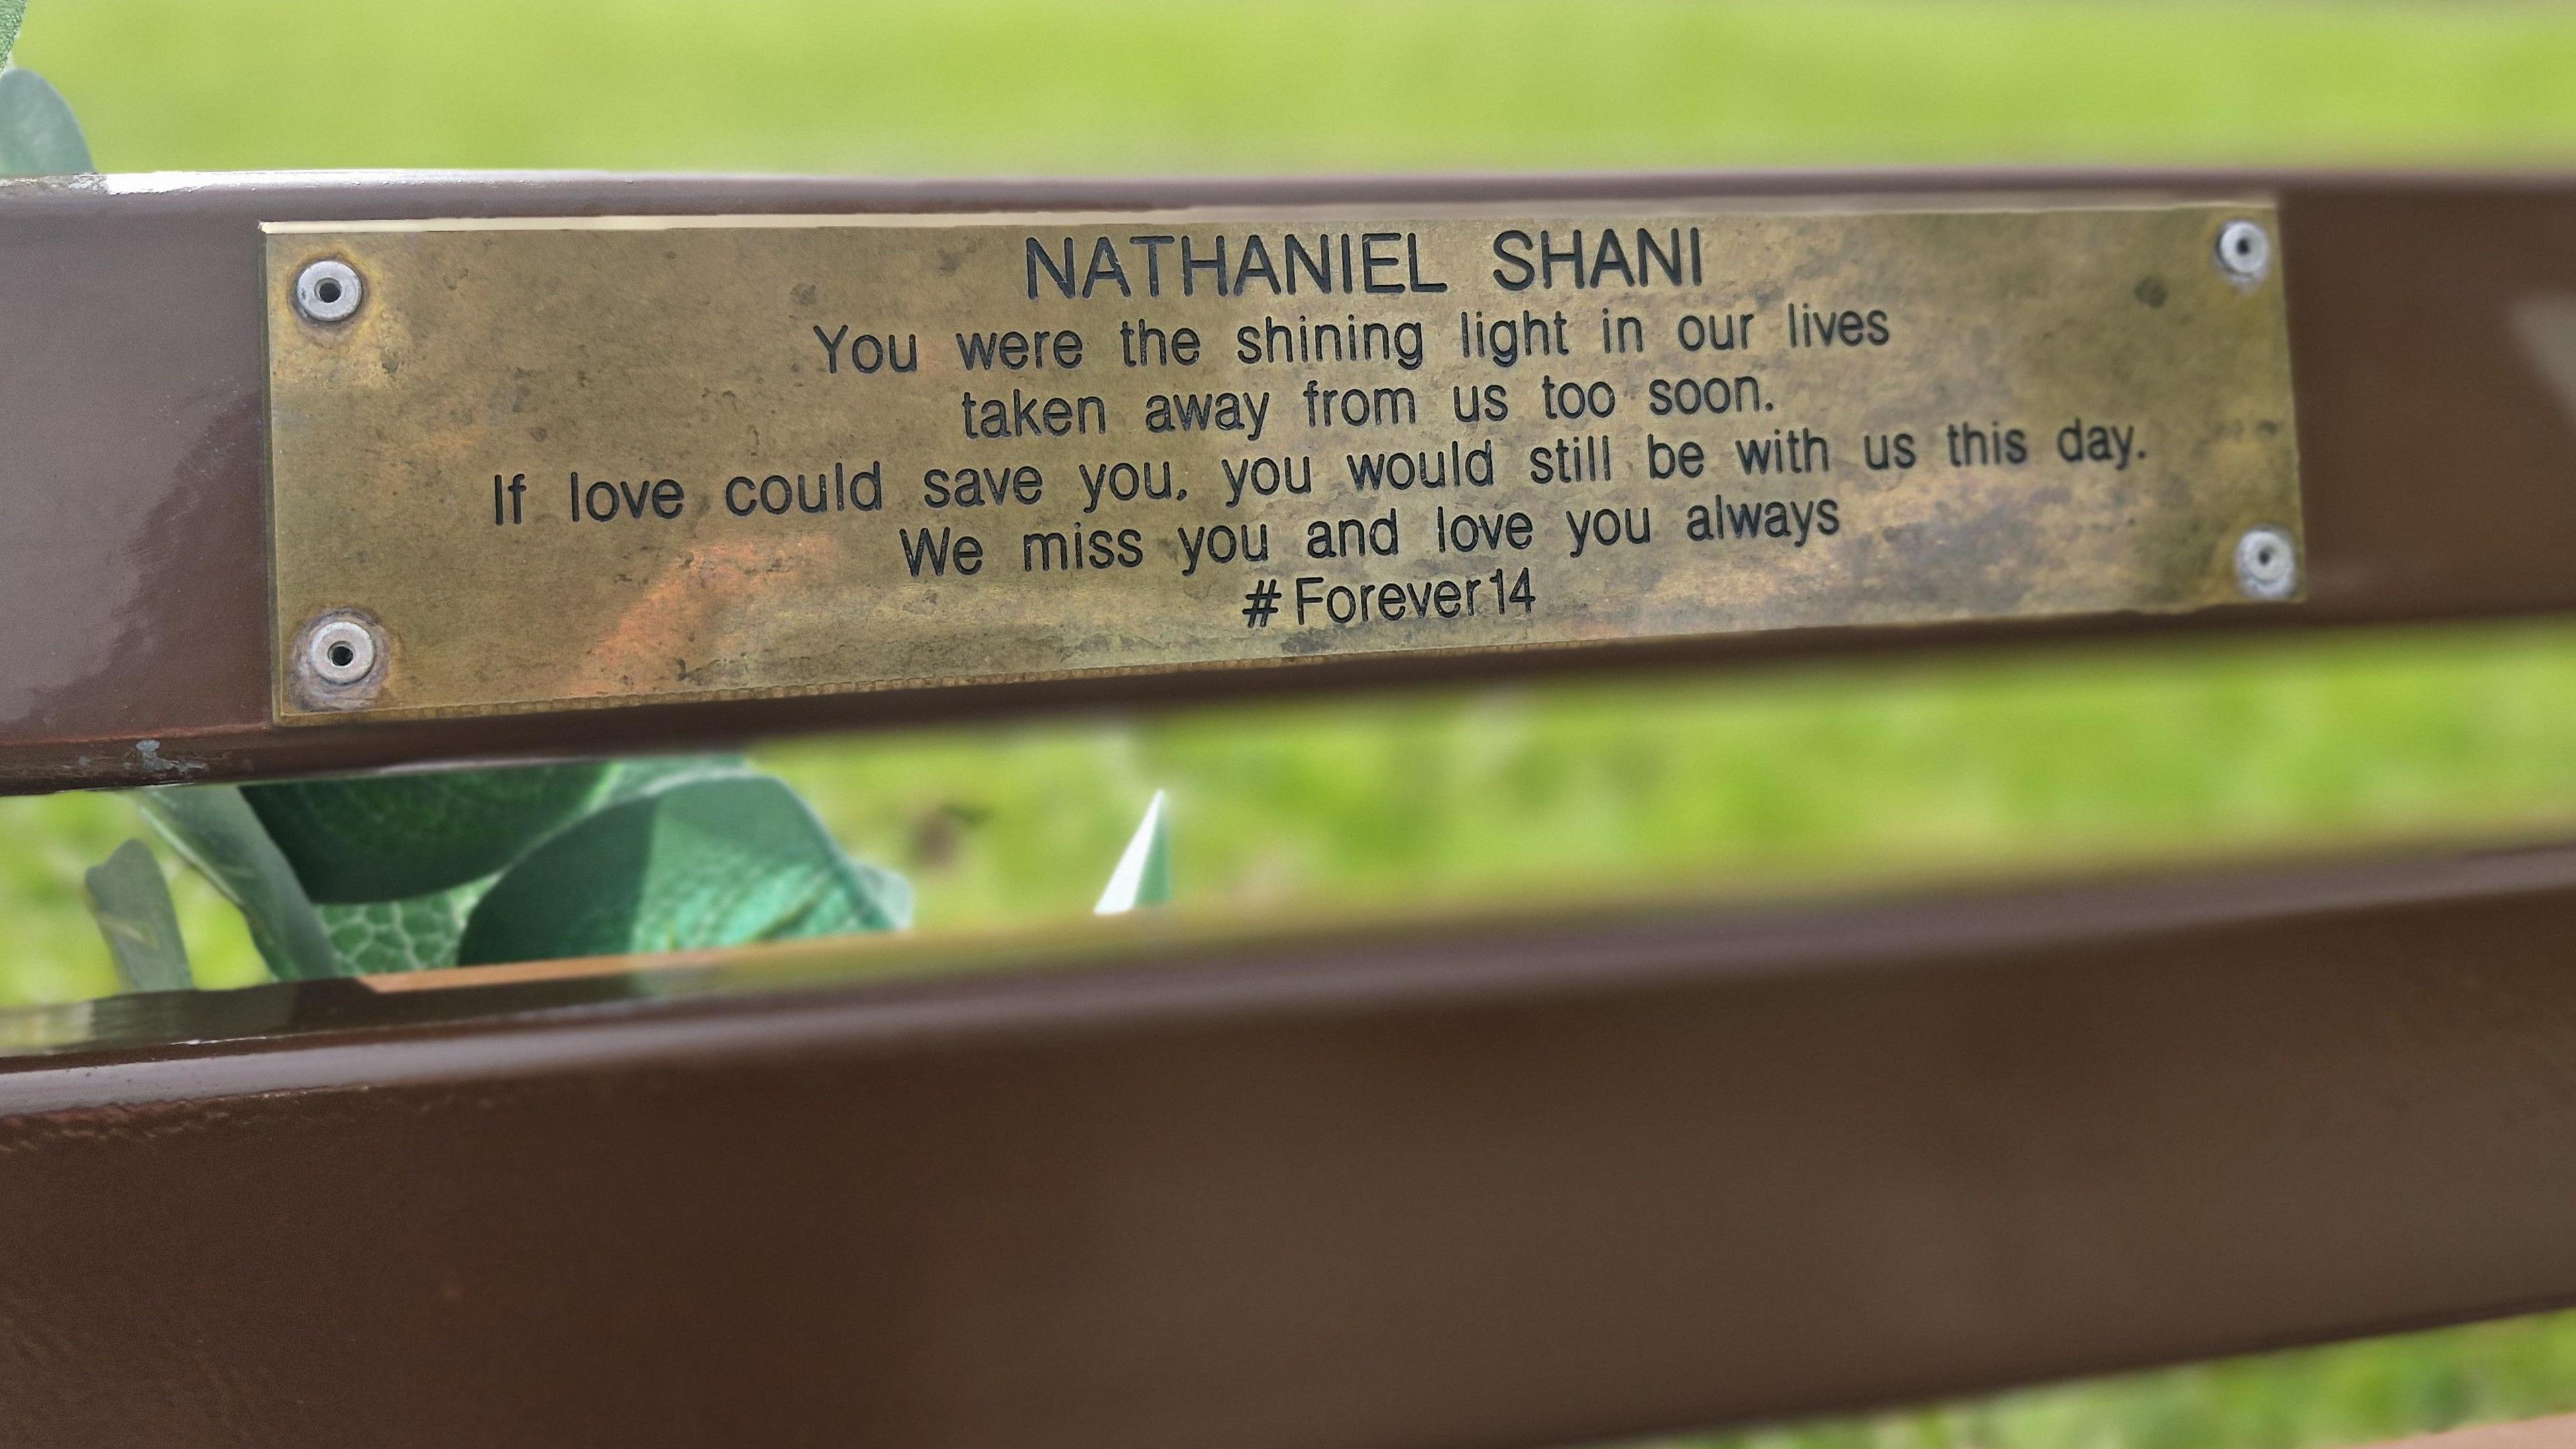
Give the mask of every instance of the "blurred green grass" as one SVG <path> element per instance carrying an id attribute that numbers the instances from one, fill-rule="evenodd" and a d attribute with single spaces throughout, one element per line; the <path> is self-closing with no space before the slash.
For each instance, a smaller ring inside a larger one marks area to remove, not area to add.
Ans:
<path id="1" fill-rule="evenodd" d="M 1280 912 L 1650 892 L 1739 893 L 2168 864 L 2201 858 L 2533 839 L 2567 832 L 2576 802 L 2576 629 L 2552 623 L 2091 653 L 1997 654 L 1934 665 L 1811 666 L 1724 677 L 1374 696 L 779 743 L 758 751 L 857 853 L 912 877 L 925 930 L 1025 923 L 1086 912 L 1153 789 L 1171 789 L 1176 888 L 1193 905 Z M 23 1003 L 99 994 L 114 986 L 80 903 L 80 872 L 140 826 L 125 798 L 77 794 L 0 801 L 0 910 L 21 943 L 0 975 L 0 1001 Z M 244 932 L 193 876 L 173 871 L 200 979 L 211 986 L 261 979 Z"/>
<path id="2" fill-rule="evenodd" d="M 2368 1443 L 2465 1424 L 2525 1418 L 2568 1411 L 2576 1375 L 2576 1313 L 2561 1313 L 2311 1349 L 2259 1355 L 2011 1393 L 1980 1400 L 1774 1430 L 1709 1437 L 1662 1449 L 2216 1449 L 2312 1449 Z"/>
<path id="3" fill-rule="evenodd" d="M 1084 909 L 1153 788 L 1172 790 L 1177 885 L 1186 900 L 1252 909 L 1402 904 L 1658 890 L 1758 892 L 1817 882 L 1936 878 L 2421 840 L 2531 838 L 2576 820 L 2576 638 L 2560 626 L 2525 626 L 2092 655 L 1993 656 L 1935 666 L 1811 666 L 1731 679 L 1568 685 L 1196 710 L 1124 722 L 962 730 L 776 746 L 762 752 L 863 855 L 897 864 L 916 878 L 923 926 L 962 926 Z"/>
<path id="4" fill-rule="evenodd" d="M 826 0 L 450 0 L 437 4 L 238 0 L 35 0 L 20 58 L 58 82 L 88 119 L 98 160 L 111 169 L 402 166 L 1058 173 L 1552 167 L 1577 169 L 2007 160 L 2273 161 L 2368 160 L 2535 161 L 2566 157 L 2576 138 L 2576 14 L 2542 5 L 1887 3 L 1722 6 L 1662 0 L 1122 0 L 954 0 L 940 4 L 830 3 Z"/>
<path id="5" fill-rule="evenodd" d="M 81 112 L 101 164 L 119 170 L 341 166 L 538 167 L 1010 174 L 2050 163 L 2566 165 L 2576 152 L 2576 11 L 2540 5 L 1826 3 L 1738 8 L 1660 0 L 1147 0 L 844 4 L 823 0 L 448 0 L 440 5 L 274 0 L 35 0 L 19 59 L 53 77 Z M 1617 890 L 1740 890 L 2430 839 L 2565 834 L 2576 804 L 2576 628 L 2554 624 L 2153 652 L 2121 662 L 2067 655 L 1282 705 L 798 743 L 762 752 L 857 850 L 914 875 L 927 928 L 1036 920 L 1086 909 L 1151 789 L 1173 789 L 1176 884 L 1185 899 L 1283 911 Z M 2559 1316 L 2186 1369 L 1725 1441 L 1769 1446 L 2308 1445 L 2576 1406 L 2576 1317 Z M 113 986 L 79 899 L 79 873 L 138 827 L 123 799 L 75 795 L 0 801 L 0 918 L 11 925 L 0 1002 L 67 1000 Z M 201 982 L 259 979 L 240 925 L 201 883 L 177 881 Z"/>

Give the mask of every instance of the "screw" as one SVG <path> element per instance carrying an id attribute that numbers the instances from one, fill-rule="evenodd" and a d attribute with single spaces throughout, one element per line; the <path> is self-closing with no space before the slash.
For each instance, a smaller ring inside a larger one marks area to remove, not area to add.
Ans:
<path id="1" fill-rule="evenodd" d="M 2266 275 L 2271 257 L 2271 240 L 2262 225 L 2246 220 L 2236 220 L 2226 224 L 2218 234 L 2215 250 L 2217 265 L 2235 280 L 2249 284 L 2258 282 Z"/>
<path id="2" fill-rule="evenodd" d="M 2296 590 L 2298 571 L 2295 545 L 2287 534 L 2276 528 L 2265 526 L 2248 529 L 2237 541 L 2235 560 L 2240 590 L 2249 598 L 2268 600 L 2286 599 Z"/>
<path id="3" fill-rule="evenodd" d="M 295 281 L 294 302 L 299 313 L 312 323 L 329 324 L 346 320 L 358 309 L 364 294 L 363 283 L 356 271 L 346 263 L 335 259 L 326 259 L 307 264 Z"/>
<path id="4" fill-rule="evenodd" d="M 303 660 L 315 678 L 330 686 L 348 686 L 361 682 L 373 672 L 382 653 L 378 635 L 370 626 L 345 615 L 331 615 L 316 621 L 305 630 Z"/>

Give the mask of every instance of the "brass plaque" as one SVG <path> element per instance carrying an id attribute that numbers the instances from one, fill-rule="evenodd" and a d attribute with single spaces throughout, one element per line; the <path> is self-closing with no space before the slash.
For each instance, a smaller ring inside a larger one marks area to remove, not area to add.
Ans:
<path id="1" fill-rule="evenodd" d="M 1362 652 L 1524 648 L 1723 632 L 2215 606 L 2298 595 L 2300 512 L 2275 220 L 2262 204 L 1359 217 L 1232 213 L 272 224 L 266 242 L 277 717 L 480 712 L 1279 662 Z"/>

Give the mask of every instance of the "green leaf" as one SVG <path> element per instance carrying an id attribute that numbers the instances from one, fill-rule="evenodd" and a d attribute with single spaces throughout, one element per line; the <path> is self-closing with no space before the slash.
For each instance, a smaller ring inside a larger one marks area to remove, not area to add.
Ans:
<path id="1" fill-rule="evenodd" d="M 909 888 L 899 877 L 850 861 L 788 786 L 768 777 L 747 775 L 685 780 L 606 808 L 556 835 L 509 869 L 473 909 L 456 959 L 463 965 L 611 954 L 648 953 L 891 929 L 909 920 Z"/>
<path id="2" fill-rule="evenodd" d="M 86 142 L 66 100 L 34 71 L 9 66 L 0 70 L 0 177 L 85 174 L 93 169 Z M 0 12 L 12 2 L 0 0 Z M 0 13 L 0 22 L 15 18 Z"/>
<path id="3" fill-rule="evenodd" d="M 597 804 L 603 807 L 647 795 L 680 783 L 709 778 L 754 776 L 746 756 L 738 753 L 713 753 L 709 754 L 625 758 L 614 762 Z"/>
<path id="4" fill-rule="evenodd" d="M 399 901 L 444 891 L 495 873 L 594 805 L 613 769 L 609 761 L 568 764 L 438 771 L 242 787 L 243 793 L 315 902 L 331 904 Z"/>
<path id="5" fill-rule="evenodd" d="M 466 918 L 490 883 L 479 880 L 444 891 L 399 901 L 321 906 L 317 910 L 345 971 L 351 974 L 377 974 L 436 969 L 454 965 Z"/>
<path id="6" fill-rule="evenodd" d="M 90 909 L 106 942 L 125 991 L 185 991 L 194 985 L 172 898 L 156 858 L 142 841 L 128 838 L 102 864 L 87 871 L 84 878 Z"/>
<path id="7" fill-rule="evenodd" d="M 14 48 L 15 40 L 23 22 L 26 0 L 0 0 L 0 66 L 7 66 Z"/>
<path id="8" fill-rule="evenodd" d="M 1096 905 L 1095 915 L 1122 914 L 1136 907 L 1165 904 L 1171 897 L 1168 836 L 1164 821 L 1166 792 L 1157 790 Z"/>
<path id="9" fill-rule="evenodd" d="M 208 785 L 161 787 L 140 792 L 141 810 L 172 847 L 242 911 L 255 945 L 279 979 L 319 979 L 344 974 L 322 922 L 292 867 L 237 786 Z"/>

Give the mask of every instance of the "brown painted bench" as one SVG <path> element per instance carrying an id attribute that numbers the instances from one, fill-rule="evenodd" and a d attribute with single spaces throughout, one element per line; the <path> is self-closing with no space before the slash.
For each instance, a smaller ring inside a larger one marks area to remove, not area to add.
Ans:
<path id="1" fill-rule="evenodd" d="M 929 720 L 1465 681 L 1701 670 L 1821 653 L 1879 657 L 2567 612 L 2576 601 L 2576 428 L 2545 307 L 2576 292 L 2576 183 L 2542 177 L 2064 174 L 968 184 L 596 177 L 219 177 L 0 184 L 0 490 L 19 510 L 0 538 L 11 625 L 0 633 L 0 779 L 18 791 L 230 779 L 560 751 L 642 749 Z M 18 1016 L 0 1081 L 0 1415 L 26 1443 L 561 1444 L 1537 1445 L 1836 1410 L 2576 1303 L 2576 973 L 2576 847 L 2309 862 L 1758 907 L 1688 904 L 1278 926 L 1132 919 L 1043 937 L 862 943 L 107 1000 Z M 271 708 L 260 223 L 380 218 L 1375 207 L 1971 198 L 1996 194 L 2276 199 L 2288 292 L 2309 570 L 2303 602 L 2178 614 L 1790 631 L 1535 652 L 1338 658 L 1290 671 L 1147 673 L 546 713 L 278 724 Z"/>

